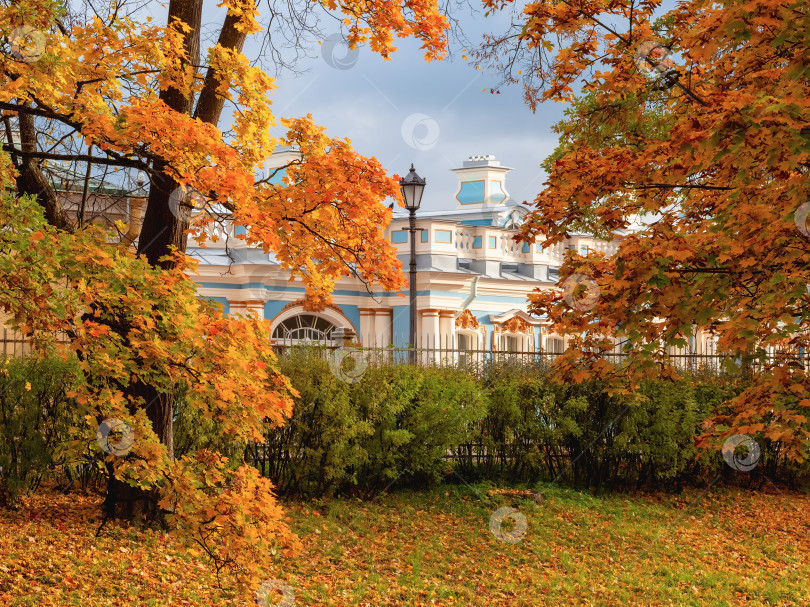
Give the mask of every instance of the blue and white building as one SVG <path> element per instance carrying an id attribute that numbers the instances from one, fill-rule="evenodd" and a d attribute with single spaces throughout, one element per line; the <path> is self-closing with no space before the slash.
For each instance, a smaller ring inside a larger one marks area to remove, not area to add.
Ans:
<path id="1" fill-rule="evenodd" d="M 536 288 L 556 288 L 557 273 L 567 247 L 586 253 L 590 251 L 615 252 L 616 243 L 576 234 L 566 242 L 545 250 L 538 244 L 516 243 L 514 239 L 527 213 L 527 208 L 508 197 L 507 176 L 510 170 L 492 156 L 471 157 L 454 170 L 459 182 L 454 199 L 446 201 L 446 210 L 418 212 L 417 217 L 417 267 L 418 347 L 523 352 L 558 352 L 564 349 L 563 339 L 544 330 L 545 321 L 527 313 L 527 295 Z M 188 252 L 199 259 L 200 294 L 222 303 L 228 313 L 254 312 L 272 323 L 272 338 L 288 342 L 307 341 L 332 342 L 332 333 L 337 327 L 354 334 L 362 346 L 408 346 L 409 297 L 382 291 L 369 292 L 366 285 L 351 277 L 336 283 L 334 303 L 318 313 L 303 310 L 304 287 L 300 281 L 290 281 L 290 275 L 271 256 L 231 238 L 226 251 L 223 239 L 202 249 L 190 245 Z M 386 235 L 398 249 L 404 270 L 408 270 L 410 250 L 407 211 L 397 209 Z M 284 166 L 293 152 L 275 154 L 271 166 Z"/>

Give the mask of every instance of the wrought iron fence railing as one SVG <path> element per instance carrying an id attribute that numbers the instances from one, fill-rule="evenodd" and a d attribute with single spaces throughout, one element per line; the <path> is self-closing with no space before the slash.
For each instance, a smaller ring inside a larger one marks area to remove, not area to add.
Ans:
<path id="1" fill-rule="evenodd" d="M 30 339 L 20 332 L 3 327 L 0 331 L 0 352 L 4 357 L 13 356 L 21 356 L 29 354 L 32 348 Z"/>
<path id="2" fill-rule="evenodd" d="M 277 353 L 282 357 L 297 351 L 308 350 L 326 357 L 352 358 L 355 364 L 402 364 L 415 363 L 422 366 L 446 366 L 475 368 L 500 363 L 511 363 L 538 366 L 548 366 L 564 352 L 526 351 L 501 351 L 486 349 L 463 349 L 447 347 L 419 347 L 415 348 L 397 347 L 369 347 L 295 343 L 284 343 L 277 341 L 274 345 Z M 810 353 L 764 351 L 754 355 L 742 357 L 723 353 L 702 353 L 690 352 L 686 349 L 671 348 L 662 360 L 678 369 L 717 372 L 744 368 L 755 370 L 770 364 L 799 365 L 805 368 L 810 364 Z M 594 355 L 608 362 L 619 365 L 630 357 L 630 353 L 614 350 L 593 353 Z"/>
<path id="3" fill-rule="evenodd" d="M 473 369 L 499 363 L 523 364 L 543 367 L 548 366 L 564 352 L 532 351 L 514 351 L 455 347 L 451 344 L 413 347 L 376 347 L 342 346 L 334 342 L 317 342 L 287 341 L 273 339 L 276 352 L 282 357 L 294 351 L 307 350 L 320 353 L 324 357 L 336 352 L 343 358 L 352 358 L 355 364 L 404 364 L 413 363 L 424 366 L 450 366 Z M 691 352 L 685 348 L 669 348 L 665 360 L 678 369 L 717 371 L 726 370 L 732 371 L 736 368 L 758 369 L 768 364 L 795 365 L 804 368 L 810 367 L 810 352 L 774 351 L 763 351 L 755 355 L 743 357 L 720 353 L 703 353 Z M 32 353 L 31 339 L 24 334 L 9 328 L 0 326 L 0 356 L 22 356 Z M 626 353 L 617 348 L 595 354 L 610 363 L 620 364 L 630 356 Z M 60 341 L 67 341 L 66 335 L 59 335 Z"/>
<path id="4" fill-rule="evenodd" d="M 0 356 L 5 357 L 10 357 L 25 356 L 31 354 L 33 347 L 31 337 L 23 333 L 7 327 L 0 325 Z M 62 343 L 67 343 L 69 339 L 66 333 L 59 331 L 56 335 L 56 340 Z"/>

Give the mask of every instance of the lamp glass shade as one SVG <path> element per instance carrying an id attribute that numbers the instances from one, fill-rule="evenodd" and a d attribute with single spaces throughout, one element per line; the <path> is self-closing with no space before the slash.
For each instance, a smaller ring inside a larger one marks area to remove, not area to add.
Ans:
<path id="1" fill-rule="evenodd" d="M 425 179 L 419 177 L 412 164 L 411 169 L 407 176 L 400 181 L 401 190 L 404 202 L 405 208 L 410 211 L 415 211 L 419 209 L 426 182 Z"/>

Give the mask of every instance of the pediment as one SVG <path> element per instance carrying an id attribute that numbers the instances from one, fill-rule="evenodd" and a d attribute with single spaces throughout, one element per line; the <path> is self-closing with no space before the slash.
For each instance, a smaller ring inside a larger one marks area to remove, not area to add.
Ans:
<path id="1" fill-rule="evenodd" d="M 514 318 L 518 318 L 522 320 L 530 326 L 536 326 L 541 324 L 542 321 L 524 311 L 519 309 L 514 309 L 499 315 L 492 315 L 491 319 L 494 325 L 502 324 Z"/>
<path id="2" fill-rule="evenodd" d="M 455 320 L 455 325 L 457 328 L 468 329 L 477 329 L 480 325 L 480 324 L 474 315 L 470 311 L 469 309 L 465 309 Z"/>

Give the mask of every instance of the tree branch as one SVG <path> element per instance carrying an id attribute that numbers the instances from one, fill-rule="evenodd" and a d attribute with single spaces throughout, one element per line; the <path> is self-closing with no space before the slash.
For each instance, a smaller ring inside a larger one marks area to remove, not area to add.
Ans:
<path id="1" fill-rule="evenodd" d="M 705 190 L 728 191 L 733 190 L 736 188 L 725 186 L 714 186 L 695 184 L 696 185 L 686 184 L 674 184 L 657 183 L 641 186 L 633 186 L 633 189 L 637 190 L 658 189 L 666 188 L 673 189 L 679 188 L 680 189 L 698 189 Z"/>
<path id="2" fill-rule="evenodd" d="M 194 113 L 194 117 L 213 125 L 217 125 L 226 100 L 217 92 L 222 82 L 219 72 L 210 66 L 206 73 L 203 88 L 198 99 L 197 106 Z M 227 50 L 232 50 L 238 53 L 242 51 L 246 37 L 246 32 L 240 31 L 236 27 L 242 18 L 229 11 L 221 29 L 217 44 Z"/>
<path id="3" fill-rule="evenodd" d="M 2 144 L 3 151 L 21 155 L 30 158 L 53 160 L 60 160 L 82 162 L 97 164 L 117 166 L 146 170 L 150 169 L 148 163 L 138 160 L 131 160 L 123 158 L 100 157 L 84 154 L 60 154 L 34 151 L 32 152 L 24 152 L 7 144 Z"/>

